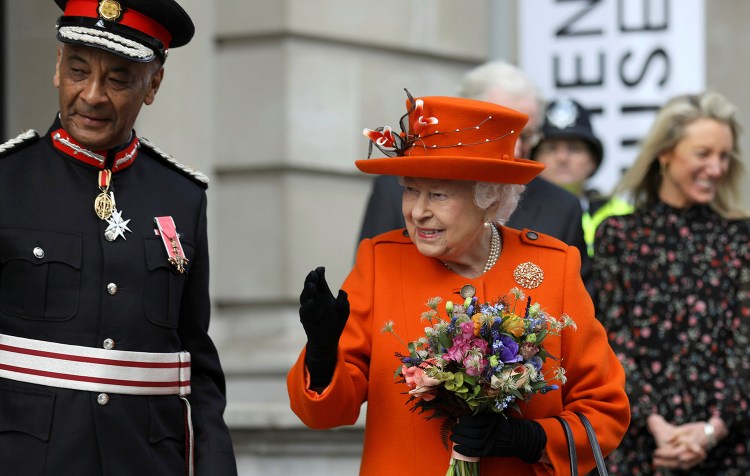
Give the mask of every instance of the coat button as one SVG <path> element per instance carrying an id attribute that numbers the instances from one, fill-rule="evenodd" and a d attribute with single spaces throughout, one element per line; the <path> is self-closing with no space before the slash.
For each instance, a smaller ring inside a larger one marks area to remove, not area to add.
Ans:
<path id="1" fill-rule="evenodd" d="M 469 284 L 468 284 L 466 285 L 465 285 L 461 288 L 459 293 L 461 297 L 465 299 L 474 297 L 476 295 L 476 291 L 475 287 Z"/>
<path id="2" fill-rule="evenodd" d="M 44 250 L 40 247 L 35 247 L 33 250 L 33 254 L 36 258 L 40 259 L 44 258 L 45 254 Z"/>
<path id="3" fill-rule="evenodd" d="M 538 235 L 536 232 L 530 231 L 526 233 L 526 235 L 528 239 L 532 240 L 536 240 L 538 239 Z"/>
<path id="4" fill-rule="evenodd" d="M 109 401 L 109 396 L 105 393 L 100 393 L 97 397 L 97 403 L 102 406 L 106 405 Z"/>
<path id="5" fill-rule="evenodd" d="M 103 348 L 107 350 L 111 350 L 114 349 L 115 345 L 114 339 L 108 338 L 103 341 Z"/>
<path id="6" fill-rule="evenodd" d="M 118 286 L 114 283 L 109 283 L 107 286 L 107 290 L 110 295 L 115 295 L 118 291 Z"/>

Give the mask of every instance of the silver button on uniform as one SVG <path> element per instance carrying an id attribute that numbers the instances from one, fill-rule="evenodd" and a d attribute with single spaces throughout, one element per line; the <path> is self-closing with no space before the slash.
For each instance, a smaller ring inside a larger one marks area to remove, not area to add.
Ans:
<path id="1" fill-rule="evenodd" d="M 100 405 L 106 405 L 109 401 L 109 396 L 105 393 L 100 393 L 97 397 L 97 403 Z"/>
<path id="2" fill-rule="evenodd" d="M 115 345 L 114 339 L 108 338 L 103 341 L 103 348 L 107 350 L 111 350 L 114 349 Z"/>
<path id="3" fill-rule="evenodd" d="M 107 290 L 110 295 L 114 295 L 118 292 L 118 288 L 116 284 L 114 283 L 109 283 L 107 286 Z"/>
<path id="4" fill-rule="evenodd" d="M 40 247 L 35 247 L 33 250 L 33 254 L 36 258 L 40 259 L 44 258 L 45 254 L 44 250 Z"/>

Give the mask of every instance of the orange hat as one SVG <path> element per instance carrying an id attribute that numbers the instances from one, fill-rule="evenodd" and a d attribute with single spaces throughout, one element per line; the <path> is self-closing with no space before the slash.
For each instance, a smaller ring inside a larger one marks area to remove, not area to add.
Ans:
<path id="1" fill-rule="evenodd" d="M 57 20 L 57 37 L 61 42 L 79 44 L 91 47 L 99 48 L 132 61 L 141 62 L 148 62 L 158 57 L 161 61 L 165 60 L 169 49 L 185 45 L 192 39 L 195 30 L 192 21 L 185 10 L 174 0 L 54 0 L 63 11 L 63 15 Z"/>
<path id="2" fill-rule="evenodd" d="M 375 130 L 366 129 L 362 132 L 371 140 L 370 154 L 374 145 L 388 157 L 356 160 L 355 165 L 365 173 L 429 178 L 525 184 L 543 170 L 544 166 L 538 162 L 514 157 L 515 143 L 528 118 L 525 114 L 495 104 L 463 98 L 443 97 L 426 97 L 415 99 L 409 95 L 406 104 L 408 112 L 401 119 L 401 133 L 395 133 L 388 127 L 382 127 Z"/>

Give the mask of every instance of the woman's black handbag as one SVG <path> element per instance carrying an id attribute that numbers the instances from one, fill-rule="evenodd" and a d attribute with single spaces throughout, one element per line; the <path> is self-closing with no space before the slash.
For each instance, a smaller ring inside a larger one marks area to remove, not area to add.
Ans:
<path id="1" fill-rule="evenodd" d="M 598 471 L 600 476 L 606 476 L 608 475 L 601 450 L 593 427 L 587 417 L 579 411 L 575 414 L 581 419 L 589 439 Z M 578 476 L 577 457 L 575 444 L 572 432 L 570 427 L 566 420 L 558 416 L 554 416 L 562 424 L 566 437 L 568 446 L 571 472 L 571 476 Z"/>

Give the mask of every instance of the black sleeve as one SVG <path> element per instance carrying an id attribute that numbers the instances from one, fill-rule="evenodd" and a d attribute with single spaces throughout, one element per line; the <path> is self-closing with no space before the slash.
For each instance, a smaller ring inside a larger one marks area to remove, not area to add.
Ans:
<path id="1" fill-rule="evenodd" d="M 405 227 L 405 221 L 402 212 L 402 194 L 403 188 L 398 182 L 397 176 L 378 176 L 374 182 L 373 186 L 366 209 L 360 233 L 359 241 L 376 236 L 382 233 L 396 229 Z"/>

